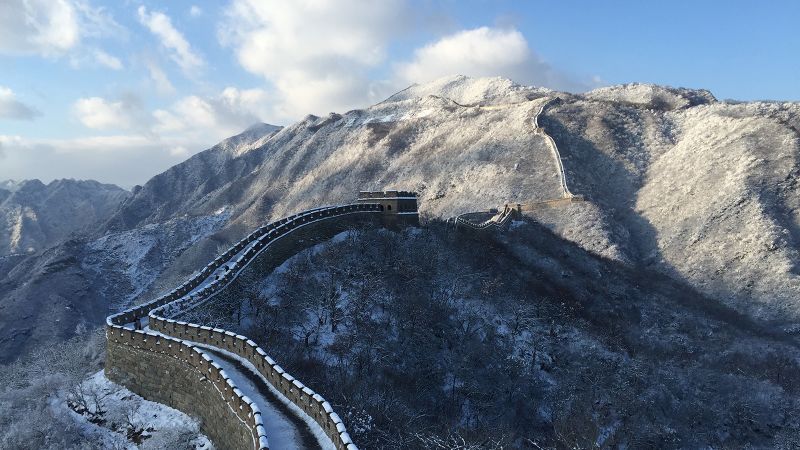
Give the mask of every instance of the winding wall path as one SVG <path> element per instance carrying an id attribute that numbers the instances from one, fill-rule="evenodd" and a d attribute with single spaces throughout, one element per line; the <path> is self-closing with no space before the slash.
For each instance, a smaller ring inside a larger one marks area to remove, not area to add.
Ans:
<path id="1" fill-rule="evenodd" d="M 553 152 L 560 178 L 564 198 L 570 198 L 574 196 L 570 191 L 567 184 L 566 176 L 561 155 L 557 146 L 553 138 L 549 135 L 546 132 L 539 124 L 539 118 L 549 104 L 555 100 L 556 99 L 549 100 L 542 104 L 532 120 L 534 128 L 534 132 L 543 136 L 547 141 L 550 147 Z"/>
<path id="2" fill-rule="evenodd" d="M 218 352 L 233 355 L 258 376 L 249 380 L 266 380 L 272 388 L 303 412 L 329 439 L 336 449 L 357 450 L 342 421 L 326 400 L 287 373 L 259 347 L 246 337 L 224 330 L 174 320 L 170 317 L 202 304 L 223 292 L 247 270 L 263 271 L 276 267 L 298 251 L 330 238 L 339 232 L 361 226 L 380 226 L 387 220 L 380 204 L 360 203 L 348 205 L 318 208 L 289 217 L 259 228 L 229 249 L 175 290 L 155 300 L 108 317 L 106 375 L 146 398 L 169 405 L 200 418 L 204 430 L 219 449 L 270 449 L 269 438 L 259 403 L 243 392 L 222 366 L 231 362 L 219 362 Z"/>

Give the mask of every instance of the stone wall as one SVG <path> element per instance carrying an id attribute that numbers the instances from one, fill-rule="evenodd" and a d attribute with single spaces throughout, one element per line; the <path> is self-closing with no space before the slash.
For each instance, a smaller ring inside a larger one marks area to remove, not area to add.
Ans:
<path id="1" fill-rule="evenodd" d="M 225 401 L 224 394 L 212 380 L 209 373 L 204 373 L 189 362 L 173 356 L 123 344 L 112 338 L 107 346 L 107 357 L 106 374 L 109 379 L 150 400 L 170 406 L 199 419 L 203 430 L 219 449 L 239 449 L 256 448 L 258 438 L 252 432 L 251 428 Z M 187 346 L 183 351 L 188 352 Z"/>

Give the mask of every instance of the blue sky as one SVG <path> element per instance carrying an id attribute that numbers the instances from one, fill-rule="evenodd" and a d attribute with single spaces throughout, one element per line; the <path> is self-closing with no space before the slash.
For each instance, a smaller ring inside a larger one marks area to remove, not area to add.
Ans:
<path id="1" fill-rule="evenodd" d="M 795 24 L 800 17 L 800 2 L 774 1 L 757 5 L 741 1 L 648 2 L 638 1 L 503 1 L 341 0 L 336 2 L 252 0 L 198 1 L 3 0 L 0 4 L 0 179 L 91 178 L 130 187 L 257 121 L 286 125 L 311 112 L 318 115 L 370 105 L 413 82 L 422 82 L 455 73 L 477 76 L 504 76 L 521 83 L 574 91 L 630 81 L 710 89 L 718 98 L 800 100 L 800 32 Z"/>

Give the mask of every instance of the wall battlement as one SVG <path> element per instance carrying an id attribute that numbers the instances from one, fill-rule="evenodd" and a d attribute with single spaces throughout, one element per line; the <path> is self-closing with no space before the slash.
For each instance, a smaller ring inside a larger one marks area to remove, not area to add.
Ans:
<path id="1" fill-rule="evenodd" d="M 225 330 L 174 320 L 175 315 L 252 282 L 256 275 L 275 268 L 297 252 L 330 238 L 342 231 L 365 226 L 399 226 L 416 223 L 416 195 L 411 214 L 402 214 L 395 205 L 391 214 L 379 199 L 390 197 L 389 192 L 398 192 L 393 201 L 407 200 L 410 193 L 387 190 L 382 196 L 354 204 L 308 210 L 261 227 L 234 245 L 170 293 L 144 304 L 107 317 L 107 348 L 106 376 L 146 398 L 169 405 L 202 419 L 203 429 L 220 449 L 269 449 L 259 407 L 241 392 L 213 359 L 198 346 L 210 346 L 233 353 L 250 362 L 270 384 L 301 409 L 320 426 L 339 450 L 357 450 L 340 418 L 325 399 L 287 373 L 259 347 L 246 337 Z M 387 216 L 401 219 L 386 221 Z"/>

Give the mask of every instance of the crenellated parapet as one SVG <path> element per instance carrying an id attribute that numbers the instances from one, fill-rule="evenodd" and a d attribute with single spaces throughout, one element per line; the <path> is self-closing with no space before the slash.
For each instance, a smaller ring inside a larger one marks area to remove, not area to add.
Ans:
<path id="1" fill-rule="evenodd" d="M 248 283 L 254 274 L 271 270 L 299 251 L 330 238 L 339 232 L 364 226 L 399 226 L 417 223 L 416 195 L 408 192 L 387 191 L 373 197 L 360 197 L 357 204 L 312 209 L 260 227 L 237 243 L 171 292 L 152 301 L 107 317 L 107 376 L 146 398 L 172 406 L 202 419 L 202 426 L 219 449 L 268 449 L 269 445 L 258 406 L 242 393 L 203 347 L 219 349 L 236 355 L 251 364 L 268 383 L 313 419 L 340 450 L 356 450 L 341 419 L 325 399 L 289 374 L 250 339 L 228 331 L 175 320 L 175 316 Z M 391 213 L 385 202 L 391 201 Z M 400 217 L 386 221 L 387 216 Z"/>

